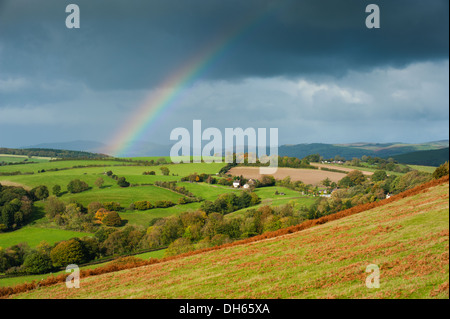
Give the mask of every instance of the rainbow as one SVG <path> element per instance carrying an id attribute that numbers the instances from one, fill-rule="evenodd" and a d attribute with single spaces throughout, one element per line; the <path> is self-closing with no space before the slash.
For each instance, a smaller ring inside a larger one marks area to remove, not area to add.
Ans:
<path id="1" fill-rule="evenodd" d="M 190 59 L 158 85 L 157 90 L 153 90 L 133 113 L 114 137 L 105 152 L 106 153 L 118 157 L 124 156 L 131 150 L 135 142 L 140 140 L 148 132 L 149 128 L 154 128 L 158 121 L 163 117 L 168 114 L 177 100 L 182 98 L 184 92 L 190 84 L 194 82 L 226 53 L 234 43 L 262 20 L 268 12 L 268 8 L 256 11 L 250 16 L 234 24 L 230 27 L 222 32 L 218 37 Z"/>

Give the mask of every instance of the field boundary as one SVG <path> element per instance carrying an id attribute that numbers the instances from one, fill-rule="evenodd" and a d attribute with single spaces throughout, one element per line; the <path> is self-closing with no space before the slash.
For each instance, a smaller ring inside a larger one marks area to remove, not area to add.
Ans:
<path id="1" fill-rule="evenodd" d="M 198 250 L 174 256 L 158 259 L 135 261 L 126 264 L 118 265 L 110 265 L 94 269 L 80 270 L 80 278 L 84 278 L 122 270 L 162 263 L 191 256 L 242 245 L 274 238 L 298 232 L 322 224 L 366 211 L 375 208 L 380 207 L 417 194 L 424 192 L 429 188 L 444 184 L 449 182 L 449 174 L 439 179 L 430 181 L 398 194 L 379 201 L 360 205 L 332 214 L 313 220 L 308 220 L 300 224 L 245 239 L 222 245 Z M 0 298 L 6 298 L 11 295 L 33 290 L 40 287 L 49 286 L 65 282 L 67 274 L 62 274 L 55 277 L 51 276 L 46 279 L 36 283 L 35 281 L 10 287 L 0 287 Z"/>

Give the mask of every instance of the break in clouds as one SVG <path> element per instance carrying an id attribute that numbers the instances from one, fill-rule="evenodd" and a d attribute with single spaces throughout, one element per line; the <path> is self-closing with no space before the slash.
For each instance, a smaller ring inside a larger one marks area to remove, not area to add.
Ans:
<path id="1" fill-rule="evenodd" d="M 193 119 L 200 119 L 205 127 L 279 127 L 279 144 L 316 142 L 341 143 L 361 141 L 376 142 L 422 142 L 448 138 L 449 67 L 448 62 L 448 1 L 308 1 L 210 1 L 203 0 L 187 1 L 172 0 L 156 1 L 31 1 L 0 1 L 0 146 L 17 147 L 40 143 L 86 139 L 108 143 L 127 117 L 135 111 L 149 94 L 161 89 L 160 83 L 236 23 L 247 25 L 203 73 L 188 85 L 186 95 L 171 107 L 171 112 L 159 120 L 156 126 L 149 129 L 146 138 L 153 142 L 168 144 L 170 130 L 180 126 L 190 129 Z M 68 3 L 78 3 L 81 11 L 81 29 L 69 30 L 64 27 L 65 8 Z M 377 3 L 381 11 L 381 29 L 369 31 L 364 25 L 367 3 Z"/>

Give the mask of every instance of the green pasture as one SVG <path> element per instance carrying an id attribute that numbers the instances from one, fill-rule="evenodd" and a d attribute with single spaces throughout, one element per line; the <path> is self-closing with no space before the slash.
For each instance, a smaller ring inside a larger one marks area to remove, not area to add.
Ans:
<path id="1" fill-rule="evenodd" d="M 34 247 L 44 240 L 48 242 L 49 244 L 53 244 L 60 241 L 69 239 L 75 237 L 79 237 L 92 236 L 92 234 L 74 231 L 65 230 L 61 229 L 45 228 L 37 227 L 29 225 L 15 231 L 3 233 L 0 233 L 0 247 L 6 248 L 20 243 L 26 242 L 30 247 Z"/>

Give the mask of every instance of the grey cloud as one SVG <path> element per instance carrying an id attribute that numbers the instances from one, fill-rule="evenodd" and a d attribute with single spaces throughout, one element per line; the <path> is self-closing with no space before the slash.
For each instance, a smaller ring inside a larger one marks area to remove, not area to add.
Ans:
<path id="1" fill-rule="evenodd" d="M 3 73 L 13 74 L 18 70 L 36 77 L 58 76 L 83 81 L 96 88 L 148 88 L 155 85 L 218 37 L 223 31 L 241 21 L 259 16 L 229 47 L 202 79 L 233 79 L 253 76 L 264 77 L 318 74 L 344 75 L 348 70 L 370 69 L 376 66 L 404 66 L 416 61 L 442 59 L 448 56 L 448 1 L 392 1 L 382 0 L 376 1 L 381 10 L 381 30 L 368 30 L 364 24 L 366 14 L 364 10 L 369 1 L 352 0 L 346 1 L 325 0 L 321 1 L 309 0 L 304 1 L 284 0 L 219 1 L 201 0 L 189 1 L 171 0 L 139 1 L 78 1 L 81 11 L 81 30 L 69 30 L 64 27 L 66 1 L 41 1 L 33 3 L 16 1 L 5 1 L 0 13 L 0 42 L 4 47 L 0 68 Z"/>

